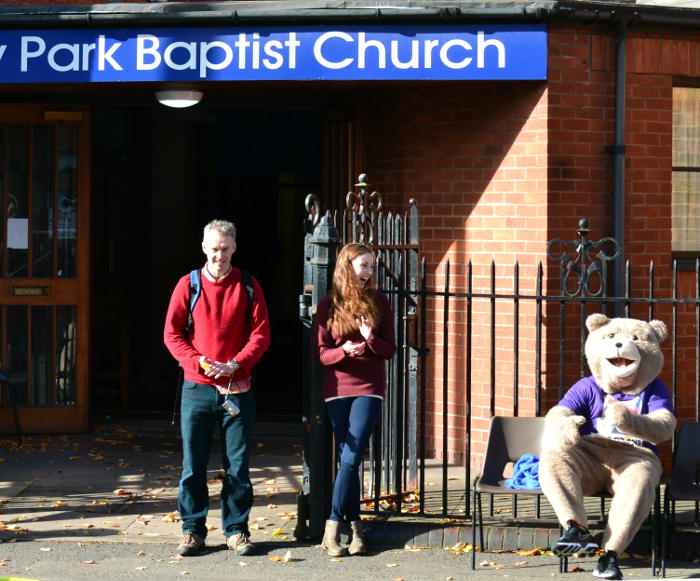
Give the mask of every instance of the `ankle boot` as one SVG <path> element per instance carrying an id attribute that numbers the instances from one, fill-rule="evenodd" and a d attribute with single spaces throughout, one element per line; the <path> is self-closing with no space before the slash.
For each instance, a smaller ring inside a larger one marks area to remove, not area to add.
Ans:
<path id="1" fill-rule="evenodd" d="M 352 533 L 352 539 L 348 549 L 350 555 L 364 554 L 366 550 L 364 538 L 364 533 L 361 521 L 351 521 L 350 525 Z"/>
<path id="2" fill-rule="evenodd" d="M 323 539 L 321 545 L 322 548 L 327 551 L 328 555 L 332 557 L 337 557 L 347 555 L 347 550 L 338 544 L 341 523 L 337 521 L 327 520 L 326 523 Z"/>

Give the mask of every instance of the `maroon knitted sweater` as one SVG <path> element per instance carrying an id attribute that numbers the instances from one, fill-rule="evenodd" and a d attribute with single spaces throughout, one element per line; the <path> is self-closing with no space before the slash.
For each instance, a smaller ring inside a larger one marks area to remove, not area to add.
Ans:
<path id="1" fill-rule="evenodd" d="M 348 336 L 340 337 L 327 328 L 328 314 L 330 303 L 330 297 L 326 297 L 319 302 L 316 315 L 315 330 L 321 363 L 324 367 L 323 399 L 338 397 L 361 396 L 370 395 L 384 397 L 386 386 L 386 377 L 385 362 L 393 357 L 396 351 L 393 313 L 387 298 L 383 293 L 376 291 L 376 300 L 381 319 L 378 328 L 374 329 L 372 339 L 368 344 L 362 356 L 349 357 L 341 347 L 348 339 L 354 342 L 365 341 L 358 329 Z"/>

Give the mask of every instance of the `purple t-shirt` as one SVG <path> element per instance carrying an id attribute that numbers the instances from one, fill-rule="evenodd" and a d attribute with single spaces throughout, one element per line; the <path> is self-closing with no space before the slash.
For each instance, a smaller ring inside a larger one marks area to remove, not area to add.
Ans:
<path id="1" fill-rule="evenodd" d="M 658 448 L 650 443 L 625 434 L 610 424 L 603 415 L 606 405 L 604 400 L 607 395 L 597 383 L 594 377 L 590 376 L 580 380 L 569 389 L 561 400 L 558 405 L 571 409 L 576 415 L 580 415 L 586 418 L 586 422 L 580 428 L 581 435 L 599 434 L 605 437 L 647 447 L 658 454 Z M 674 414 L 671 397 L 665 383 L 656 377 L 646 388 L 643 392 L 637 395 L 630 395 L 618 393 L 612 394 L 615 399 L 622 402 L 635 414 L 647 414 L 656 410 L 665 409 Z"/>

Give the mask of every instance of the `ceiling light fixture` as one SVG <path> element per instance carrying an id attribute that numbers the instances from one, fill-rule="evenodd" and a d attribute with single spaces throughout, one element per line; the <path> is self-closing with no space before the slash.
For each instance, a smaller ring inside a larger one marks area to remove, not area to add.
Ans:
<path id="1" fill-rule="evenodd" d="M 169 107 L 180 108 L 189 107 L 199 103 L 203 96 L 202 91 L 190 90 L 162 90 L 155 93 L 157 101 L 161 104 Z"/>

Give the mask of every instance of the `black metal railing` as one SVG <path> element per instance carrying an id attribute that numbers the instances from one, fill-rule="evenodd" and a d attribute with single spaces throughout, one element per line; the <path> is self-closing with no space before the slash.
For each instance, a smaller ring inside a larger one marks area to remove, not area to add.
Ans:
<path id="1" fill-rule="evenodd" d="M 446 259 L 437 266 L 420 257 L 419 220 L 417 204 L 411 200 L 407 213 L 383 213 L 381 193 L 371 191 L 363 174 L 348 197 L 345 212 L 321 214 L 317 197 L 309 195 L 304 290 L 300 304 L 307 339 L 316 302 L 326 293 L 337 250 L 343 243 L 358 241 L 371 244 L 378 256 L 377 282 L 380 289 L 390 297 L 396 323 L 398 354 L 387 366 L 388 385 L 381 420 L 373 436 L 363 471 L 366 512 L 463 519 L 470 517 L 470 488 L 474 469 L 479 468 L 489 418 L 494 415 L 537 416 L 546 412 L 575 381 L 588 374 L 584 353 L 586 317 L 593 312 L 650 320 L 658 317 L 669 326 L 669 337 L 661 347 L 667 359 L 662 375 L 672 393 L 680 421 L 700 419 L 700 264 L 692 271 L 624 263 L 623 296 L 608 296 L 608 267 L 621 258 L 615 239 L 590 240 L 587 220 L 580 220 L 574 241 L 555 238 L 548 243 L 546 263 L 504 265 L 473 263 L 454 265 Z M 320 441 L 330 437 L 325 422 L 316 358 L 310 349 L 306 353 L 308 367 L 305 412 L 309 440 L 304 452 L 306 467 L 304 496 L 308 497 L 310 537 L 319 532 L 327 507 L 332 469 L 332 447 Z M 539 519 L 542 507 L 520 507 L 516 495 L 508 508 L 497 508 L 492 497 L 488 505 L 491 516 L 500 510 L 517 519 L 521 510 Z M 673 448 L 667 445 L 662 451 L 668 460 Z"/>
<path id="2" fill-rule="evenodd" d="M 417 491 L 417 501 L 408 507 L 410 514 L 456 518 L 469 516 L 469 490 L 473 467 L 480 466 L 480 455 L 473 427 L 475 422 L 496 415 L 543 415 L 578 378 L 588 374 L 584 353 L 586 317 L 595 311 L 646 320 L 658 318 L 667 323 L 670 337 L 661 345 L 667 360 L 662 375 L 672 393 L 679 420 L 698 421 L 700 396 L 700 269 L 697 264 L 693 272 L 679 273 L 675 265 L 667 278 L 659 278 L 653 264 L 646 269 L 633 269 L 630 262 L 625 263 L 625 296 L 610 297 L 600 293 L 547 293 L 543 265 L 537 264 L 535 280 L 526 280 L 532 292 L 524 291 L 520 264 L 514 263 L 510 283 L 498 286 L 497 266 L 493 263 L 481 268 L 468 262 L 464 289 L 454 287 L 450 261 L 443 263 L 438 277 L 430 276 L 430 266 L 423 260 L 421 278 L 423 285 L 410 296 L 419 305 L 422 324 L 421 341 L 417 345 L 420 372 L 418 387 L 419 431 L 417 436 L 405 431 L 402 439 L 416 438 L 418 445 L 418 477 L 415 483 L 408 478 L 394 491 Z M 368 505 L 374 513 L 383 510 L 401 511 L 400 494 L 397 502 L 383 506 L 375 488 L 368 499 Z M 464 335 L 457 337 L 449 328 L 456 315 L 464 322 Z M 489 280 L 488 288 L 475 290 L 475 278 Z M 426 321 L 432 321 L 433 335 L 426 340 Z M 695 296 L 681 296 L 680 290 L 693 287 Z M 465 409 L 463 415 L 444 412 L 453 408 Z M 504 336 L 510 348 L 507 356 L 501 343 Z M 440 286 L 427 284 L 436 277 L 443 281 Z M 442 346 L 440 356 L 434 355 L 435 346 Z M 508 385 L 502 380 L 506 373 L 512 378 Z M 479 397 L 486 400 L 486 404 L 476 405 Z M 667 445 L 666 456 L 673 450 Z"/>

